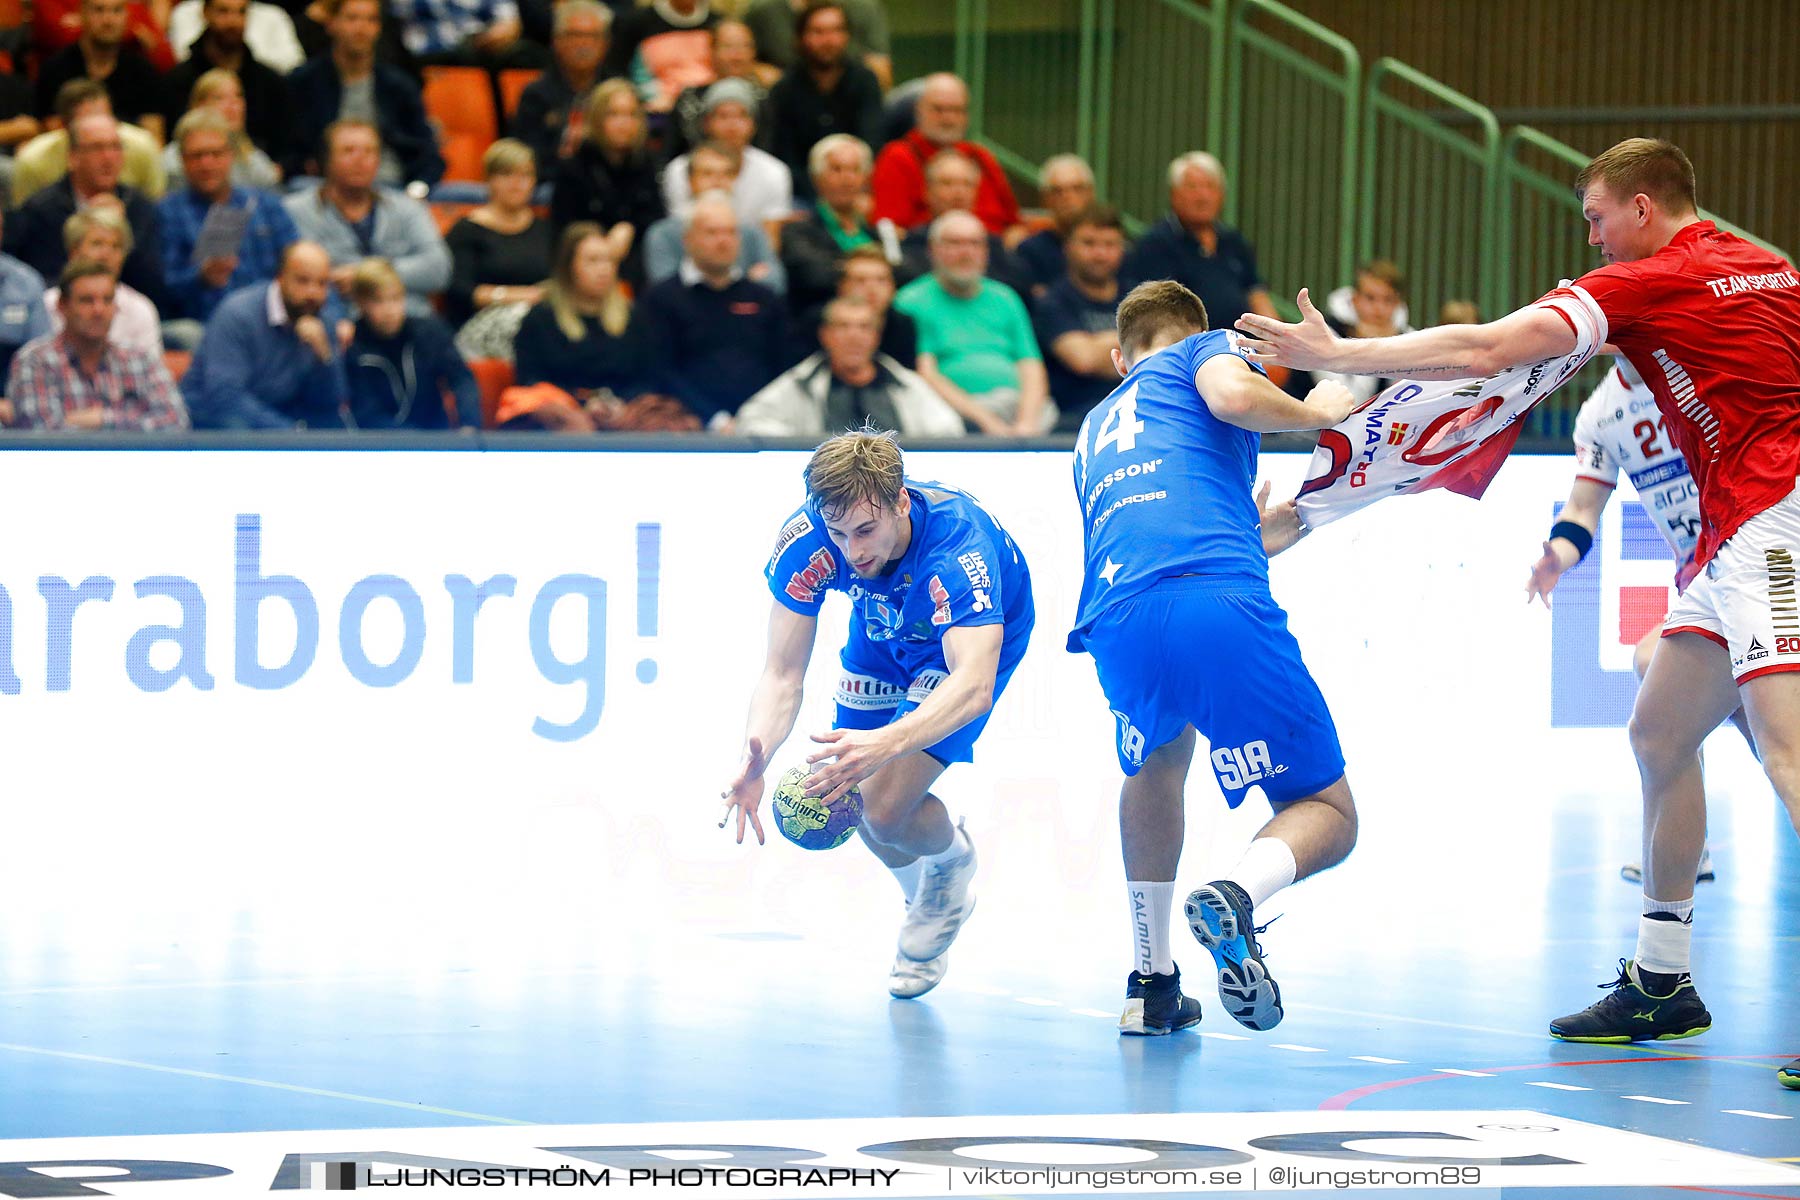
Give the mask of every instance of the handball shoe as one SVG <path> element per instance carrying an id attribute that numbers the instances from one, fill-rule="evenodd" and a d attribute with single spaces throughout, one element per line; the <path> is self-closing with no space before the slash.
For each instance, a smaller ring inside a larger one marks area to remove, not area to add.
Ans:
<path id="1" fill-rule="evenodd" d="M 1247 894 L 1237 885 L 1228 881 L 1215 881 L 1192 892 L 1185 903 L 1185 912 L 1195 938 L 1212 954 L 1218 973 L 1218 992 L 1225 1011 L 1244 1026 L 1261 1032 L 1275 1028 L 1283 1017 L 1278 986 L 1266 969 L 1256 934 L 1262 931 L 1253 925 L 1252 906 Z"/>
<path id="2" fill-rule="evenodd" d="M 1586 1043 L 1625 1043 L 1646 1040 L 1675 1040 L 1703 1034 L 1710 1028 L 1711 1018 L 1688 976 L 1683 974 L 1668 995 L 1654 995 L 1642 986 L 1636 964 L 1621 958 L 1617 980 L 1599 985 L 1610 994 L 1580 1012 L 1559 1018 L 1550 1023 L 1549 1033 L 1559 1040 Z"/>
<path id="3" fill-rule="evenodd" d="M 976 853 L 970 840 L 966 854 L 945 863 L 928 863 L 922 872 L 916 896 L 910 905 L 898 939 L 899 954 L 921 964 L 941 957 L 954 941 L 974 906 L 971 884 L 976 868 Z"/>
<path id="4" fill-rule="evenodd" d="M 890 994 L 896 998 L 909 999 L 920 997 L 937 986 L 945 976 L 947 969 L 947 954 L 925 962 L 914 961 L 901 954 L 897 954 L 890 972 L 889 987 Z"/>
<path id="5" fill-rule="evenodd" d="M 1709 847 L 1704 849 L 1696 872 L 1696 883 L 1716 881 L 1716 873 Z M 1638 863 L 1628 863 L 1621 867 L 1620 874 L 1622 879 L 1628 882 L 1641 885 L 1643 877 L 1642 866 Z"/>
<path id="6" fill-rule="evenodd" d="M 1777 1073 L 1777 1080 L 1782 1086 L 1792 1089 L 1800 1089 L 1800 1058 L 1779 1069 Z"/>
<path id="7" fill-rule="evenodd" d="M 1167 974 L 1142 974 L 1135 971 L 1128 977 L 1126 1005 L 1119 1021 L 1119 1030 L 1122 1035 L 1161 1036 L 1199 1024 L 1202 1014 L 1199 1002 L 1184 995 L 1180 988 L 1179 967 Z"/>

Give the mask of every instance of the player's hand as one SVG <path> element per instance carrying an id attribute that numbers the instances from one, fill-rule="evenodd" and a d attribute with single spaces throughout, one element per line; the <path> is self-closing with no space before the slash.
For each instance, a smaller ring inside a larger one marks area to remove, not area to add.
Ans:
<path id="1" fill-rule="evenodd" d="M 1333 428 L 1347 418 L 1356 407 L 1357 401 L 1353 393 L 1339 381 L 1327 379 L 1319 382 L 1308 392 L 1305 402 L 1309 410 L 1317 409 L 1317 428 L 1322 430 Z"/>
<path id="2" fill-rule="evenodd" d="M 814 769 L 805 782 L 805 794 L 829 805 L 874 773 L 896 754 L 889 746 L 886 729 L 865 730 L 836 729 L 813 736 L 812 740 L 825 746 L 806 760 Z M 826 758 L 834 761 L 819 766 Z"/>
<path id="3" fill-rule="evenodd" d="M 1239 344 L 1247 359 L 1265 366 L 1276 364 L 1300 370 L 1334 369 L 1335 359 L 1342 340 L 1333 333 L 1311 301 L 1307 289 L 1301 289 L 1296 300 L 1303 318 L 1299 323 L 1291 324 L 1253 313 L 1245 313 L 1237 319 L 1236 328 L 1246 336 Z"/>
<path id="4" fill-rule="evenodd" d="M 1271 558 L 1295 544 L 1309 532 L 1299 515 L 1296 498 L 1271 504 L 1269 500 L 1272 488 L 1272 482 L 1264 481 L 1255 497 L 1259 513 L 1263 548 L 1266 556 Z"/>
<path id="5" fill-rule="evenodd" d="M 1573 564 L 1564 562 L 1553 541 L 1547 540 L 1542 544 L 1543 554 L 1532 566 L 1526 587 L 1528 605 L 1534 599 L 1541 600 L 1546 608 L 1550 607 L 1550 594 L 1557 584 L 1561 575 Z"/>
<path id="6" fill-rule="evenodd" d="M 718 827 L 723 829 L 736 813 L 736 843 L 743 844 L 746 819 L 753 828 L 759 845 L 765 844 L 765 837 L 759 814 L 759 808 L 765 786 L 767 755 L 760 739 L 751 737 L 748 741 L 743 762 L 737 775 L 720 796 L 726 803 Z"/>

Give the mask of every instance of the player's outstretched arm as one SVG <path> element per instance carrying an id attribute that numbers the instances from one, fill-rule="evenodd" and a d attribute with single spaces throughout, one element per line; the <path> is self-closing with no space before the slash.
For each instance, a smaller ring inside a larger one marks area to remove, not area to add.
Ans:
<path id="1" fill-rule="evenodd" d="M 1532 599 L 1540 599 L 1546 607 L 1550 606 L 1550 595 L 1563 573 L 1574 566 L 1585 556 L 1586 548 L 1564 534 L 1557 534 L 1544 541 L 1542 555 L 1532 566 L 1526 587 L 1528 604 Z M 1568 532 L 1586 533 L 1589 546 L 1613 489 L 1593 479 L 1578 477 L 1575 481 L 1568 500 L 1558 516 L 1557 527 L 1567 523 L 1577 528 Z"/>
<path id="2" fill-rule="evenodd" d="M 772 604 L 765 666 L 753 693 L 746 728 L 744 754 L 738 773 L 721 794 L 726 806 L 719 825 L 723 829 L 735 814 L 737 843 L 743 842 L 746 819 L 753 828 L 759 845 L 765 841 L 759 813 L 769 756 L 791 733 L 803 696 L 803 680 L 816 638 L 817 618 L 792 611 L 777 601 Z"/>
<path id="3" fill-rule="evenodd" d="M 896 757 L 935 744 L 988 711 L 992 707 L 998 664 L 1004 636 L 1004 625 L 998 623 L 979 626 L 952 626 L 943 635 L 942 644 L 948 675 L 914 711 L 884 727 L 871 730 L 838 729 L 813 737 L 823 747 L 808 759 L 815 771 L 806 784 L 807 795 L 822 796 L 828 804 Z"/>
<path id="4" fill-rule="evenodd" d="M 1354 396 L 1336 381 L 1322 381 L 1313 388 L 1304 402 L 1292 398 L 1234 354 L 1215 354 L 1200 365 L 1195 374 L 1195 384 L 1204 402 L 1215 417 L 1229 424 L 1260 433 L 1321 430 L 1332 427 L 1347 417 L 1355 406 Z"/>
<path id="5" fill-rule="evenodd" d="M 1262 365 L 1278 364 L 1301 369 L 1412 379 L 1482 378 L 1516 366 L 1571 354 L 1577 344 L 1575 333 L 1561 316 L 1548 309 L 1532 305 L 1483 325 L 1446 325 L 1385 338 L 1342 338 L 1333 333 L 1304 290 L 1296 297 L 1303 316 L 1299 323 L 1287 323 L 1249 312 L 1236 322 L 1246 357 Z"/>

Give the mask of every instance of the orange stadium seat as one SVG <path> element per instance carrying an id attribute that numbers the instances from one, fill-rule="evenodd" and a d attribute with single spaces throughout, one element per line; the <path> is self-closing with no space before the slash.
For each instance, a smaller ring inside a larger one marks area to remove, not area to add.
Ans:
<path id="1" fill-rule="evenodd" d="M 523 90 L 543 73 L 538 68 L 511 68 L 503 70 L 499 73 L 500 90 L 504 109 L 503 124 L 510 124 L 516 112 Z"/>
<path id="2" fill-rule="evenodd" d="M 495 428 L 501 393 L 507 388 L 513 385 L 515 376 L 513 364 L 502 359 L 470 359 L 468 365 L 480 388 L 482 405 L 482 426 L 487 429 Z"/>
<path id="3" fill-rule="evenodd" d="M 163 357 L 164 363 L 174 381 L 178 384 L 191 364 L 192 354 L 186 351 L 176 350 L 165 350 Z"/>
<path id="4" fill-rule="evenodd" d="M 461 202 L 434 201 L 429 206 L 440 235 L 447 235 L 450 229 L 469 212 L 479 206 L 471 203 Z"/>
<path id="5" fill-rule="evenodd" d="M 427 114 L 439 127 L 441 150 L 446 163 L 445 181 L 480 182 L 483 178 L 481 158 L 497 136 L 498 125 L 486 72 L 479 67 L 425 67 L 423 101 Z"/>

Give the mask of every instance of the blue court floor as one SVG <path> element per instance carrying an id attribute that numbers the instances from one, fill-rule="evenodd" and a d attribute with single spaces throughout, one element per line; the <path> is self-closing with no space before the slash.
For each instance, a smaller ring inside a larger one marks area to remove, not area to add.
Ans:
<path id="1" fill-rule="evenodd" d="M 1695 938 L 1697 983 L 1716 1020 L 1711 1033 L 1682 1042 L 1623 1047 L 1562 1045 L 1544 1036 L 1546 1020 L 1588 1004 L 1633 945 L 1636 889 L 1617 878 L 1634 822 L 1615 789 L 1553 796 L 1518 838 L 1414 822 L 1403 840 L 1366 805 L 1364 844 L 1345 867 L 1293 889 L 1263 944 L 1289 1004 L 1284 1024 L 1255 1035 L 1220 1015 L 1203 954 L 1178 923 L 1176 957 L 1208 1012 L 1199 1030 L 1161 1039 L 1120 1039 L 1114 1032 L 1128 962 L 1117 868 L 1097 855 L 1043 882 L 1060 849 L 1003 805 L 969 822 L 983 854 L 982 897 L 943 986 L 920 1002 L 890 1001 L 884 983 L 900 903 L 892 883 L 858 847 L 813 857 L 778 843 L 670 872 L 638 870 L 629 843 L 582 844 L 596 828 L 571 811 L 563 842 L 495 873 L 439 857 L 391 889 L 370 882 L 401 848 L 353 848 L 317 891 L 257 890 L 250 870 L 217 906 L 161 900 L 154 871 L 103 907 L 87 904 L 76 858 L 56 894 L 0 923 L 0 1195 L 264 1195 L 275 1176 L 247 1170 L 222 1183 L 127 1178 L 122 1168 L 54 1175 L 6 1164 L 231 1155 L 230 1135 L 281 1131 L 292 1154 L 351 1152 L 306 1131 L 395 1131 L 363 1148 L 406 1151 L 409 1135 L 445 1129 L 428 1154 L 494 1162 L 477 1137 L 530 1137 L 535 1126 L 583 1126 L 583 1144 L 625 1145 L 653 1126 L 656 1143 L 803 1145 L 811 1123 L 948 1117 L 971 1137 L 1018 1141 L 1050 1117 L 1091 1118 L 1108 1138 L 1134 1113 L 1150 1136 L 1204 1143 L 1227 1114 L 1251 1114 L 1219 1144 L 1304 1128 L 1322 1170 L 1456 1160 L 1459 1114 L 1521 1147 L 1563 1125 L 1641 1135 L 1686 1164 L 1680 1186 L 1602 1186 L 1592 1175 L 1552 1187 L 1516 1164 L 1486 1187 L 1392 1189 L 1403 1195 L 1800 1196 L 1800 1093 L 1776 1086 L 1774 1068 L 1800 1054 L 1800 847 L 1773 800 L 1741 766 L 1713 820 L 1720 882 L 1701 886 Z M 1322 1138 L 1318 1130 L 1383 1130 L 1385 1141 Z M 976 1184 L 941 1193 L 1021 1195 L 1030 1189 Z M 719 1161 L 695 1150 L 670 1161 Z"/>

